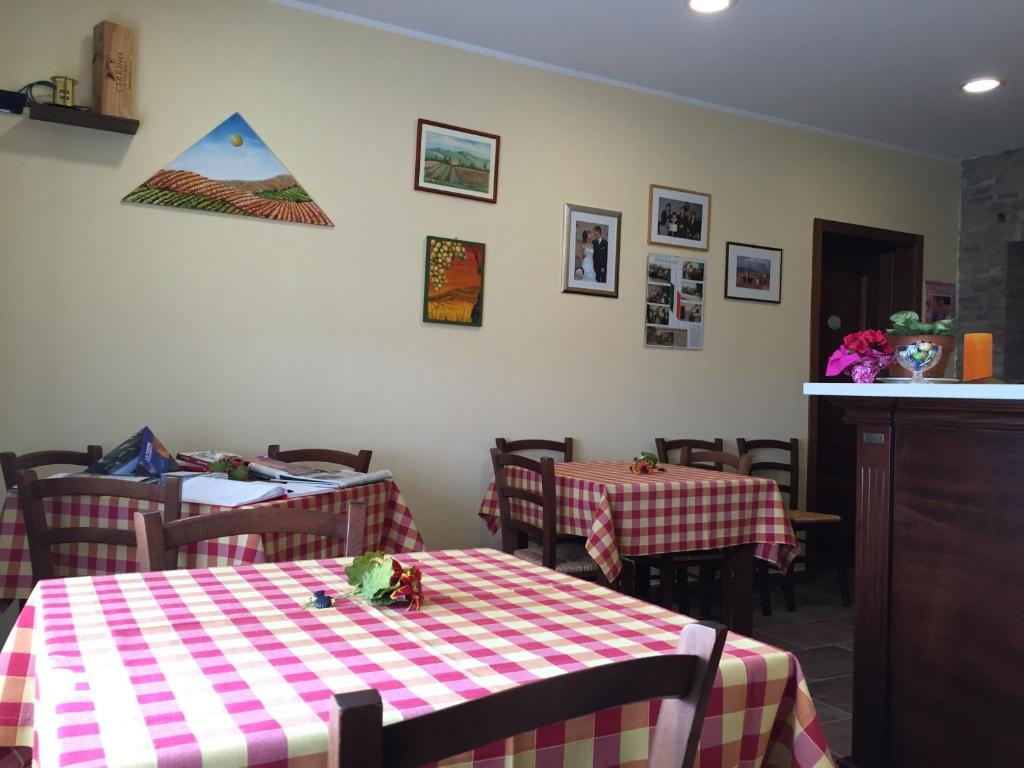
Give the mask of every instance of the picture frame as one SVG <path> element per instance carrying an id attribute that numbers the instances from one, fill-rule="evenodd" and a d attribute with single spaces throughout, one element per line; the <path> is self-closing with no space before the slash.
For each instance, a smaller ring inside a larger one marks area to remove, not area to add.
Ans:
<path id="1" fill-rule="evenodd" d="M 705 315 L 706 260 L 675 254 L 648 253 L 645 280 L 644 346 L 650 348 L 686 350 L 703 350 Z"/>
<path id="2" fill-rule="evenodd" d="M 423 306 L 423 322 L 440 324 L 482 327 L 485 255 L 486 244 L 436 236 L 428 236 L 426 240 L 425 257 Z"/>
<path id="3" fill-rule="evenodd" d="M 497 199 L 501 136 L 420 118 L 417 123 L 416 152 L 414 183 L 415 190 L 495 204 Z"/>
<path id="4" fill-rule="evenodd" d="M 923 321 L 927 323 L 933 323 L 943 319 L 956 319 L 956 286 L 953 282 L 925 280 L 925 300 L 924 305 L 925 309 Z"/>
<path id="5" fill-rule="evenodd" d="M 702 251 L 708 251 L 709 245 L 711 218 L 711 194 L 657 184 L 651 184 L 649 193 L 648 244 Z"/>
<path id="6" fill-rule="evenodd" d="M 563 212 L 563 247 L 562 292 L 618 298 L 621 234 L 621 212 L 566 203 Z"/>
<path id="7" fill-rule="evenodd" d="M 725 299 L 729 299 L 781 304 L 781 291 L 782 249 L 735 242 L 726 242 Z"/>

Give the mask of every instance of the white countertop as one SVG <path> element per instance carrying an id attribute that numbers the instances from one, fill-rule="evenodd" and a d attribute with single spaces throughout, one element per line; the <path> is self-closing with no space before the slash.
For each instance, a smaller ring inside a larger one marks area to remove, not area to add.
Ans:
<path id="1" fill-rule="evenodd" d="M 849 382 L 834 383 L 803 383 L 803 394 L 839 397 L 863 397 L 886 398 L 890 397 L 989 400 L 1024 400 L 1024 385 L 1000 384 L 929 383 L 925 384 L 895 383 L 883 383 L 861 384 Z"/>

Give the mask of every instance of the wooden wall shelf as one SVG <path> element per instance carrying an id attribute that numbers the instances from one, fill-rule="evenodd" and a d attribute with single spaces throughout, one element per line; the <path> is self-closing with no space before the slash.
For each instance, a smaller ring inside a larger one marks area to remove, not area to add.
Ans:
<path id="1" fill-rule="evenodd" d="M 140 124 L 138 120 L 104 115 L 85 110 L 80 110 L 48 104 L 37 104 L 28 105 L 30 119 L 63 124 L 125 134 L 134 135 L 138 130 Z"/>

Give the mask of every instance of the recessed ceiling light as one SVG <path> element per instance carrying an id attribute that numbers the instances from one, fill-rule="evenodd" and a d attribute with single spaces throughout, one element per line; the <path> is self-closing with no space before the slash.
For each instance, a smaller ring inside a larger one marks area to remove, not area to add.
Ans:
<path id="1" fill-rule="evenodd" d="M 734 2 L 734 0 L 689 0 L 689 7 L 694 11 L 701 13 L 716 13 L 724 10 L 730 7 Z"/>
<path id="2" fill-rule="evenodd" d="M 969 93 L 982 93 L 990 91 L 1002 85 L 1002 81 L 998 79 L 990 77 L 979 77 L 971 80 L 962 85 L 962 90 Z"/>

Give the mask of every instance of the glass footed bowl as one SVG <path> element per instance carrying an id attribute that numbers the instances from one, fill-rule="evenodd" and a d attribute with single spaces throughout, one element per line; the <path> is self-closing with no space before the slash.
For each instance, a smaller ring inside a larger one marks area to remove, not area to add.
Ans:
<path id="1" fill-rule="evenodd" d="M 896 347 L 896 360 L 900 366 L 912 373 L 910 383 L 928 383 L 922 374 L 935 366 L 941 358 L 942 350 L 941 346 L 933 343 L 922 341 L 918 341 Z"/>

